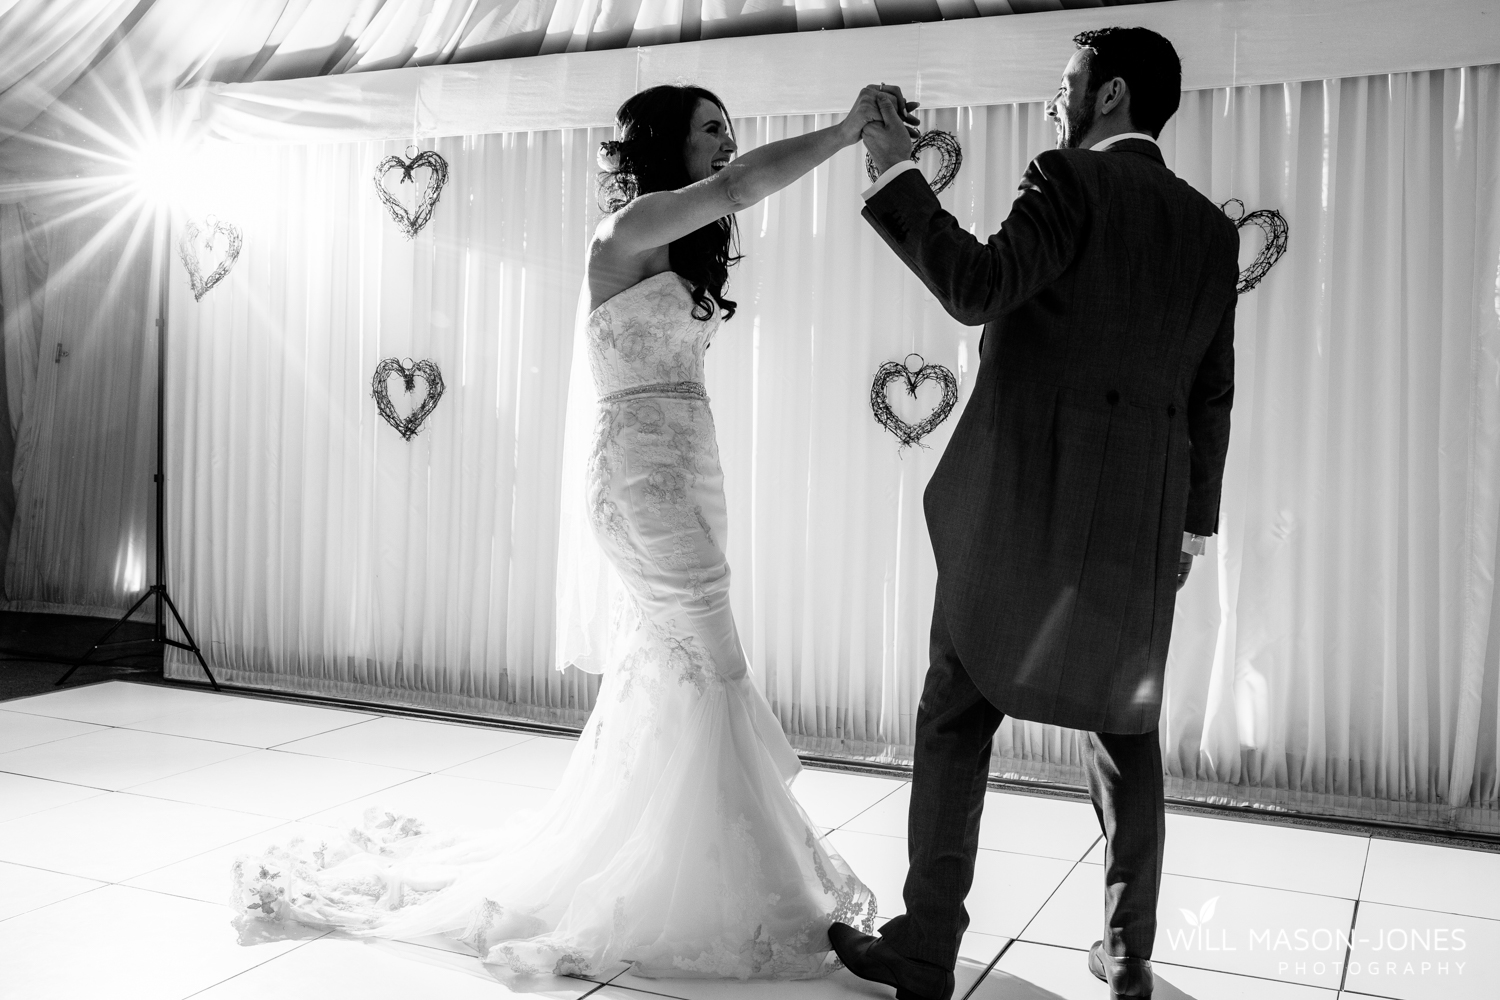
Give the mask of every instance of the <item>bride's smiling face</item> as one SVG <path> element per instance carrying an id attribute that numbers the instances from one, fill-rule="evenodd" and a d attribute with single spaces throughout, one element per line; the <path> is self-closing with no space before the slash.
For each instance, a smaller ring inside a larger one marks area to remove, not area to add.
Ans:
<path id="1" fill-rule="evenodd" d="M 711 176 L 726 165 L 738 149 L 726 116 L 719 106 L 706 99 L 700 99 L 692 117 L 684 150 L 687 171 L 691 182 L 699 181 Z"/>

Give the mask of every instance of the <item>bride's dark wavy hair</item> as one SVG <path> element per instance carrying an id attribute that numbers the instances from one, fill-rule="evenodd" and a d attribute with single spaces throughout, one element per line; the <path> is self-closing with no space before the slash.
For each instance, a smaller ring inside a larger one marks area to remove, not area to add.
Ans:
<path id="1" fill-rule="evenodd" d="M 692 119 L 700 100 L 707 100 L 719 107 L 728 128 L 729 116 L 720 98 L 708 90 L 694 86 L 659 85 L 642 91 L 627 99 L 617 111 L 616 121 L 619 139 L 601 143 L 602 160 L 612 161 L 612 169 L 603 170 L 600 183 L 606 212 L 615 212 L 641 194 L 685 187 L 692 182 L 686 167 L 685 147 Z M 724 296 L 729 267 L 738 262 L 738 231 L 733 215 L 727 215 L 669 244 L 670 268 L 692 283 L 693 316 L 703 322 L 711 318 L 717 309 L 723 309 L 725 320 L 733 316 L 738 303 Z"/>

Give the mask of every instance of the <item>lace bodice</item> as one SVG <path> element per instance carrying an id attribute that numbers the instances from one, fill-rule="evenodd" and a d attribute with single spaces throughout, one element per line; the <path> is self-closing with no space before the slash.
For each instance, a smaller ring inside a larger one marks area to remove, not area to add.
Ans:
<path id="1" fill-rule="evenodd" d="M 670 270 L 651 276 L 606 300 L 589 315 L 587 326 L 590 364 L 597 392 L 601 397 L 642 386 L 686 382 L 703 384 L 704 354 L 720 321 L 717 310 L 709 321 L 697 320 L 692 314 L 694 303 L 686 280 Z"/>

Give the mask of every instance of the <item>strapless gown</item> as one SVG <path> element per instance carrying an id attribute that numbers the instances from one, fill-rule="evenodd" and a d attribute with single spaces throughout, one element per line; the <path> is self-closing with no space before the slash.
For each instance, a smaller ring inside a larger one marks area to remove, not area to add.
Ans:
<path id="1" fill-rule="evenodd" d="M 587 477 L 588 515 L 596 537 L 627 591 L 621 642 L 606 666 L 597 701 L 556 792 L 538 813 L 499 831 L 430 831 L 419 819 L 371 809 L 361 828 L 283 844 L 233 865 L 233 900 L 241 930 L 258 939 L 290 923 L 392 939 L 444 934 L 469 944 L 483 960 L 525 974 L 598 974 L 627 961 L 645 977 L 811 978 L 839 967 L 825 933 L 834 919 L 872 930 L 877 901 L 819 835 L 788 788 L 800 765 L 750 673 L 730 612 L 723 479 L 703 377 L 703 356 L 719 320 L 696 321 L 688 288 L 674 272 L 662 272 L 620 293 L 587 316 L 589 360 L 600 401 Z"/>

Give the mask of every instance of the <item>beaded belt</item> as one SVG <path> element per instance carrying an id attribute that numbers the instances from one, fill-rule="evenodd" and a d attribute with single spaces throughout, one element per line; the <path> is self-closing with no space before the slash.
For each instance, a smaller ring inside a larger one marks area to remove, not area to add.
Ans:
<path id="1" fill-rule="evenodd" d="M 606 404 L 639 398 L 662 397 L 688 398 L 707 401 L 706 388 L 699 382 L 684 381 L 649 384 L 635 387 L 606 395 L 599 398 L 599 404 Z"/>

